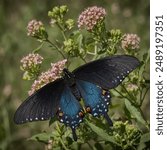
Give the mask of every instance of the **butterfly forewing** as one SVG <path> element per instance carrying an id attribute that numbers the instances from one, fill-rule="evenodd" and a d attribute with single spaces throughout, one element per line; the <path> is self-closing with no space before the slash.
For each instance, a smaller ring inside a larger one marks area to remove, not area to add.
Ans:
<path id="1" fill-rule="evenodd" d="M 90 82 L 96 84 L 105 89 L 109 89 L 114 88 L 120 84 L 126 76 L 138 66 L 139 66 L 139 62 L 137 58 L 131 56 L 125 55 L 119 55 L 117 56 L 112 56 L 97 60 L 86 64 L 80 67 L 73 71 L 73 72 L 75 75 L 76 79 L 78 79 Z"/>
<path id="2" fill-rule="evenodd" d="M 25 122 L 41 120 L 46 120 L 55 116 L 58 109 L 59 102 L 60 100 L 61 94 L 64 88 L 64 81 L 61 79 L 60 79 L 46 85 L 37 91 L 32 95 L 25 100 L 19 107 L 16 112 L 14 116 L 14 122 L 18 124 L 25 123 Z"/>

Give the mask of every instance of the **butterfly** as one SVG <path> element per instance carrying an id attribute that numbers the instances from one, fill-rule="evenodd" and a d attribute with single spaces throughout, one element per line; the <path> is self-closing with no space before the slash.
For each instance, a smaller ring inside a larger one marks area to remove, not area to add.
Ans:
<path id="1" fill-rule="evenodd" d="M 140 63 L 138 59 L 132 56 L 124 55 L 117 55 L 113 56 L 110 56 L 97 60 L 90 62 L 79 67 L 71 72 L 65 68 L 63 71 L 63 77 L 52 82 L 44 86 L 29 97 L 20 105 L 16 112 L 14 116 L 14 121 L 16 124 L 20 124 L 33 121 L 43 120 L 47 120 L 57 116 L 60 122 L 68 126 L 72 129 L 73 138 L 76 142 L 77 136 L 75 131 L 81 122 L 83 122 L 85 112 L 90 113 L 92 116 L 97 117 L 102 115 L 106 119 L 108 123 L 112 126 L 112 121 L 107 114 L 109 105 L 111 100 L 111 95 L 109 90 L 118 86 L 125 78 L 128 74 L 138 67 Z M 82 97 L 84 104 L 84 108 L 81 106 L 80 101 Z"/>

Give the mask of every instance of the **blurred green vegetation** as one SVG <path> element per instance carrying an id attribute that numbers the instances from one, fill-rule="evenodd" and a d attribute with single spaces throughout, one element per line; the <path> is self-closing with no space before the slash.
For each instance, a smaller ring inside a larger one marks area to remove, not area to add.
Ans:
<path id="1" fill-rule="evenodd" d="M 11 150 L 15 149 L 18 150 L 24 149 L 25 150 L 38 150 L 44 149 L 44 145 L 39 143 L 25 140 L 30 137 L 34 134 L 38 133 L 49 128 L 47 121 L 43 123 L 38 122 L 36 123 L 30 123 L 23 125 L 18 126 L 13 123 L 13 115 L 15 111 L 19 105 L 27 96 L 27 92 L 30 88 L 30 83 L 26 82 L 22 80 L 22 73 L 19 68 L 20 66 L 20 59 L 25 55 L 31 51 L 38 46 L 38 42 L 37 42 L 26 35 L 26 27 L 28 22 L 32 19 L 36 19 L 41 20 L 46 24 L 46 28 L 52 39 L 56 37 L 61 38 L 59 32 L 54 29 L 56 28 L 47 28 L 48 21 L 49 23 L 49 19 L 47 16 L 47 12 L 52 9 L 56 5 L 60 5 L 64 4 L 68 6 L 70 10 L 67 15 L 72 16 L 75 21 L 83 10 L 89 6 L 95 5 L 104 7 L 106 9 L 107 13 L 106 21 L 107 27 L 120 29 L 126 33 L 135 33 L 140 36 L 141 40 L 140 50 L 142 54 L 149 50 L 149 1 L 142 0 L 138 1 L 128 0 L 121 1 L 123 0 L 101 0 L 97 1 L 83 0 L 42 0 L 44 1 L 38 0 L 35 1 L 31 0 L 27 1 L 27 0 L 18 1 L 20 0 L 1 0 L 0 3 L 0 72 L 0 115 L 0 149 L 5 150 L 6 149 Z M 44 46 L 42 53 L 48 58 L 46 64 L 50 65 L 50 62 L 55 62 L 60 59 L 58 58 L 54 51 L 47 51 L 48 47 Z M 145 116 L 149 119 L 149 94 L 144 103 L 143 108 Z M 75 63 L 75 67 L 80 64 Z M 149 66 L 147 69 L 149 73 Z"/>

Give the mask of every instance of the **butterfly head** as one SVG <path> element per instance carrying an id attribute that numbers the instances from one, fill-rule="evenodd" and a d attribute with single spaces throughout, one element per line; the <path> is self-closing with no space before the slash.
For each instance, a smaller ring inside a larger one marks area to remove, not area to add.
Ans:
<path id="1" fill-rule="evenodd" d="M 69 70 L 65 68 L 63 69 L 64 77 L 63 77 L 66 83 L 70 86 L 74 85 L 75 83 L 75 78 L 74 74 L 69 71 Z"/>

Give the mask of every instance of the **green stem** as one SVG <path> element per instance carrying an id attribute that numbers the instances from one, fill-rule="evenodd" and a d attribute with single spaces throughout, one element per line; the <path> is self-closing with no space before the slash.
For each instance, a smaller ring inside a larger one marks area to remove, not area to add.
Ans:
<path id="1" fill-rule="evenodd" d="M 65 35 L 63 27 L 62 28 L 61 24 L 57 23 L 57 25 L 61 31 L 62 34 L 65 41 L 67 40 L 66 36 Z"/>
<path id="2" fill-rule="evenodd" d="M 33 50 L 33 53 L 35 53 L 39 51 L 42 47 L 44 43 L 43 41 L 37 48 Z"/>
<path id="3" fill-rule="evenodd" d="M 142 95 L 143 87 L 142 89 L 140 88 L 139 87 L 140 95 L 140 102 L 142 98 Z"/>
<path id="4" fill-rule="evenodd" d="M 118 42 L 117 42 L 113 44 L 111 48 L 110 47 L 110 46 L 108 47 L 112 50 L 107 52 L 110 54 L 113 54 L 111 53 L 115 50 L 114 49 Z"/>
<path id="5" fill-rule="evenodd" d="M 97 54 L 87 51 L 87 54 L 92 55 L 96 56 L 95 55 Z"/>
<path id="6" fill-rule="evenodd" d="M 60 142 L 65 150 L 69 150 L 68 149 L 65 145 L 61 138 L 60 136 L 60 140 L 59 138 Z M 61 131 L 58 123 L 56 120 L 56 128 L 60 135 L 61 135 Z"/>
<path id="7" fill-rule="evenodd" d="M 58 28 L 62 31 L 64 30 L 62 26 L 61 27 L 60 23 L 57 23 Z"/>
<path id="8" fill-rule="evenodd" d="M 84 63 L 88 63 L 87 62 L 80 54 L 79 56 L 83 61 Z"/>
<path id="9" fill-rule="evenodd" d="M 94 54 L 97 55 L 97 51 L 98 47 L 97 46 L 98 42 L 96 40 L 95 43 Z"/>
<path id="10" fill-rule="evenodd" d="M 61 133 L 61 132 L 58 122 L 56 120 L 56 127 L 59 133 L 60 135 Z"/>
<path id="11" fill-rule="evenodd" d="M 136 105 L 132 100 L 125 96 L 120 92 L 118 90 L 114 89 L 118 94 L 124 98 L 129 100 L 135 107 Z"/>
<path id="12" fill-rule="evenodd" d="M 147 93 L 149 89 L 150 88 L 147 88 L 143 96 L 143 98 L 141 98 L 140 105 L 141 106 L 144 100 Z M 141 97 L 142 97 L 142 96 L 141 95 Z"/>
<path id="13" fill-rule="evenodd" d="M 145 121 L 146 125 L 146 127 L 149 131 L 149 125 L 146 119 L 145 118 L 143 113 L 140 107 L 138 107 L 138 109 L 142 117 Z"/>
<path id="14" fill-rule="evenodd" d="M 63 30 L 61 32 L 65 41 L 67 40 L 67 39 Z"/>
<path id="15" fill-rule="evenodd" d="M 114 49 L 116 46 L 122 39 L 118 39 L 120 40 L 116 41 L 116 43 L 114 43 L 111 47 L 109 44 L 109 50 L 107 51 L 110 55 L 113 54 L 114 50 Z"/>
<path id="16" fill-rule="evenodd" d="M 60 139 L 60 141 L 64 149 L 65 150 L 69 150 L 64 143 L 62 139 Z"/>
<path id="17" fill-rule="evenodd" d="M 67 59 L 67 66 L 66 64 L 67 68 L 68 69 L 71 63 L 69 60 L 69 56 L 70 57 L 68 54 Z"/>
<path id="18" fill-rule="evenodd" d="M 125 85 L 121 84 L 122 87 L 126 92 L 129 96 L 130 98 L 131 99 L 135 102 L 134 96 L 130 94 L 124 86 Z"/>
<path id="19" fill-rule="evenodd" d="M 62 53 L 58 46 L 53 43 L 48 39 L 45 40 L 45 41 L 52 45 L 55 49 L 56 47 L 56 49 L 61 55 L 64 59 L 66 59 L 65 55 Z"/>

